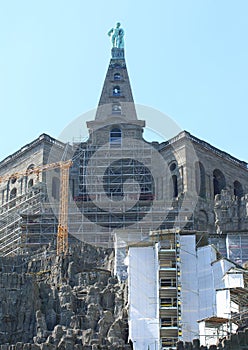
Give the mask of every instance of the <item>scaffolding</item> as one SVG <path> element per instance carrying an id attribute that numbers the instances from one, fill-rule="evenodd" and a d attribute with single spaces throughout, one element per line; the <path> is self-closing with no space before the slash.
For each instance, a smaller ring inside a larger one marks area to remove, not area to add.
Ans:
<path id="1" fill-rule="evenodd" d="M 23 253 L 39 248 L 43 245 L 48 245 L 52 243 L 55 245 L 57 232 L 58 222 L 57 218 L 52 209 L 48 203 L 40 203 L 38 212 L 29 209 L 21 213 L 21 221 L 20 225 L 21 229 L 21 247 Z"/>
<path id="2" fill-rule="evenodd" d="M 40 208 L 41 202 L 44 196 L 40 189 L 35 187 L 24 194 L 18 196 L 12 199 L 0 207 L 0 255 L 3 256 L 16 255 L 21 253 L 22 249 L 22 240 L 23 234 L 21 225 L 22 221 L 22 215 L 31 210 L 34 214 L 39 212 Z"/>
<path id="3" fill-rule="evenodd" d="M 223 234 L 209 234 L 209 244 L 214 244 L 223 257 L 225 257 L 240 265 L 245 264 L 248 260 L 248 231 L 246 230 L 227 232 Z"/>
<path id="4" fill-rule="evenodd" d="M 230 321 L 231 321 L 237 325 L 238 325 L 238 330 L 241 331 L 248 328 L 248 306 L 247 308 L 248 303 L 248 291 L 247 284 L 248 278 L 245 273 L 244 277 L 245 287 L 246 288 L 241 288 L 239 287 L 230 289 L 230 301 L 238 305 L 239 310 L 240 311 L 231 313 L 231 317 Z"/>
<path id="5" fill-rule="evenodd" d="M 77 239 L 101 246 L 113 247 L 113 237 L 115 233 L 125 230 L 134 235 L 142 235 L 143 238 L 148 237 L 150 230 L 162 229 L 183 228 L 187 225 L 188 229 L 193 229 L 193 204 L 188 201 L 184 200 L 182 205 L 183 198 L 172 198 L 168 201 L 168 188 L 163 187 L 163 182 L 166 175 L 157 167 L 154 176 L 153 169 L 153 157 L 158 153 L 151 144 L 144 142 L 139 143 L 135 141 L 128 144 L 110 144 L 106 147 L 100 147 L 87 142 L 73 144 L 73 166 L 70 170 L 70 195 L 68 199 L 68 232 Z M 57 201 L 49 203 L 43 198 L 47 189 L 36 190 L 34 185 L 29 192 L 12 200 L 2 206 L 0 221 L 1 228 L 0 239 L 0 254 L 5 255 L 37 248 L 54 240 L 59 209 Z"/>
<path id="6" fill-rule="evenodd" d="M 135 234 L 141 232 L 148 237 L 150 231 L 160 228 L 167 229 L 175 227 L 182 228 L 186 225 L 193 230 L 193 218 L 192 203 L 184 201 L 182 209 L 182 200 L 175 198 L 168 200 L 168 188 L 163 188 L 163 179 L 166 175 L 157 170 L 155 177 L 152 172 L 154 152 L 158 152 L 148 143 L 143 142 L 140 144 L 134 143 L 119 145 L 114 144 L 99 148 L 89 143 L 75 144 L 74 160 L 74 165 L 71 172 L 78 187 L 70 190 L 73 195 L 73 202 L 69 206 L 69 231 L 77 237 L 91 243 L 109 246 L 113 244 L 113 236 L 116 232 L 124 229 Z"/>
<path id="7" fill-rule="evenodd" d="M 69 175 L 69 169 L 73 162 L 69 160 L 40 165 L 36 167 L 32 166 L 30 169 L 21 171 L 11 174 L 7 174 L 0 177 L 0 182 L 15 181 L 19 178 L 27 177 L 29 175 L 34 174 L 38 177 L 34 186 L 34 179 L 30 179 L 28 191 L 16 197 L 17 191 L 15 187 L 13 195 L 10 192 L 9 201 L 1 207 L 2 218 L 0 220 L 2 225 L 0 233 L 0 254 L 4 256 L 19 253 L 21 248 L 29 246 L 29 248 L 39 247 L 45 244 L 49 244 L 54 236 L 54 227 L 57 226 L 57 255 L 67 254 L 68 250 L 68 197 Z M 61 179 L 59 201 L 59 210 L 52 210 L 54 199 L 54 184 L 52 180 L 51 197 L 49 204 L 47 189 L 43 182 L 39 182 L 39 174 L 43 172 L 60 168 L 61 175 Z M 46 202 L 47 206 L 45 211 L 42 205 Z M 58 215 L 58 223 L 56 218 Z"/>
<path id="8" fill-rule="evenodd" d="M 151 232 L 151 239 L 158 242 L 159 282 L 159 309 L 160 331 L 161 349 L 176 349 L 176 344 L 182 337 L 181 310 L 181 283 L 180 246 L 179 233 L 175 230 L 159 230 Z"/>

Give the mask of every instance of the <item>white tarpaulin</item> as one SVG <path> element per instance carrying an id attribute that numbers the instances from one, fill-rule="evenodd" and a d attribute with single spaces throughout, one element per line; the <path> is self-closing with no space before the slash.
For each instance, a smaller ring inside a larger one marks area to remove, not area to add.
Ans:
<path id="1" fill-rule="evenodd" d="M 128 257 L 129 287 L 129 336 L 132 341 L 135 350 L 159 350 L 159 331 L 158 300 L 158 288 L 156 275 L 158 274 L 158 265 L 156 247 L 152 246 L 147 247 L 130 247 Z"/>

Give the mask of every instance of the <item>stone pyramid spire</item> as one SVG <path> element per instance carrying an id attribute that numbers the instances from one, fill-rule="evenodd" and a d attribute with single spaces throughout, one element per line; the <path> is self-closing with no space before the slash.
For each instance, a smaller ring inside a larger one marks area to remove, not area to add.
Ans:
<path id="1" fill-rule="evenodd" d="M 130 123 L 144 127 L 145 125 L 144 121 L 138 120 L 136 112 L 129 78 L 126 65 L 124 51 L 124 30 L 120 27 L 120 23 L 117 23 L 116 28 L 112 28 L 108 33 L 111 37 L 113 46 L 111 52 L 111 57 L 107 72 L 103 86 L 101 95 L 97 109 L 95 119 L 95 121 L 88 122 L 87 125 L 91 130 L 106 125 L 121 123 Z"/>
<path id="2" fill-rule="evenodd" d="M 124 49 L 121 49 L 113 47 L 112 50 L 112 57 L 110 61 L 103 87 L 98 107 L 99 106 L 109 104 L 113 106 L 113 112 L 115 113 L 122 110 L 116 106 L 122 106 L 123 103 L 129 103 L 134 104 L 134 102 L 131 87 L 124 56 Z M 136 112 L 134 106 L 133 107 L 132 114 L 128 115 L 128 119 L 137 119 Z M 96 113 L 96 119 L 101 118 L 101 113 Z"/>

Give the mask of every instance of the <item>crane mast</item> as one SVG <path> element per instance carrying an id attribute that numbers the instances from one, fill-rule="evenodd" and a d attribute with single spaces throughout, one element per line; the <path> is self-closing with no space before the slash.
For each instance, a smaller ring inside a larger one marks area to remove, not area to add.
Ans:
<path id="1" fill-rule="evenodd" d="M 65 256 L 68 252 L 68 198 L 69 176 L 69 169 L 72 163 L 68 162 L 66 163 L 65 163 L 60 167 L 61 171 L 60 177 L 61 181 L 60 182 L 60 192 L 59 215 L 59 219 L 57 237 L 57 255 L 65 254 Z"/>

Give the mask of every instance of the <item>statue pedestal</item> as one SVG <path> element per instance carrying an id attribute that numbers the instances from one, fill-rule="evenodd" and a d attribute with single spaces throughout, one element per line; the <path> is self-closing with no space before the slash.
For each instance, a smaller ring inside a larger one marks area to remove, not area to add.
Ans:
<path id="1" fill-rule="evenodd" d="M 113 47 L 111 51 L 112 55 L 112 59 L 124 59 L 124 50 L 123 48 L 119 48 Z"/>

